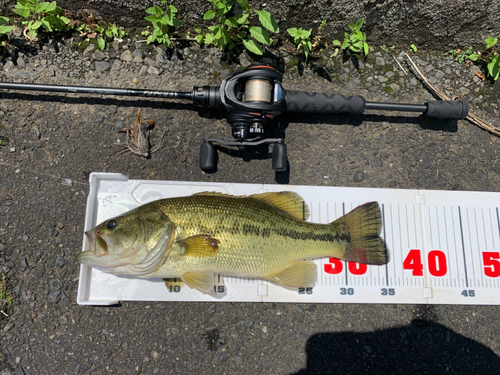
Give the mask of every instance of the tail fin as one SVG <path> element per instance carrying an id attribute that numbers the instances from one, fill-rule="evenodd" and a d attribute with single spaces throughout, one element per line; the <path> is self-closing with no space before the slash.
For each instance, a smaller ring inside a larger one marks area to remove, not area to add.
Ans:
<path id="1" fill-rule="evenodd" d="M 380 208 L 377 202 L 372 202 L 361 205 L 347 214 L 333 222 L 332 224 L 342 224 L 347 226 L 350 238 L 350 246 L 346 250 L 343 259 L 360 263 L 376 265 L 382 265 L 389 262 L 389 254 L 385 243 L 379 235 L 382 227 L 382 220 Z"/>

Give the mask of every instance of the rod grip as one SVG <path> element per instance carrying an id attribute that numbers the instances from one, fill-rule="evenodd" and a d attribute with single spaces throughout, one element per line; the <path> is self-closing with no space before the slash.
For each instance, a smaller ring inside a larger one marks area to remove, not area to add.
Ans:
<path id="1" fill-rule="evenodd" d="M 427 111 L 423 114 L 426 116 L 447 119 L 463 119 L 467 117 L 469 110 L 469 106 L 467 102 L 460 100 L 449 100 L 447 101 L 432 101 L 425 103 L 427 107 Z"/>
<path id="2" fill-rule="evenodd" d="M 313 93 L 294 91 L 287 91 L 285 97 L 286 111 L 290 112 L 311 113 L 342 113 L 359 114 L 364 111 L 366 100 L 361 96 L 345 96 L 336 94 Z"/>

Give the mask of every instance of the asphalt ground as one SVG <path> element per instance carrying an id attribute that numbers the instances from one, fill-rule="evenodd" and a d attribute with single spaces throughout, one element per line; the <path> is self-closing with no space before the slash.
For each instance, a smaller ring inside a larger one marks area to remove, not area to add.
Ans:
<path id="1" fill-rule="evenodd" d="M 500 139 L 465 121 L 430 119 L 410 113 L 370 112 L 360 115 L 317 115 L 283 116 L 278 126 L 285 131 L 289 165 L 286 172 L 273 172 L 268 152 L 248 153 L 220 152 L 217 173 L 203 173 L 198 166 L 199 148 L 204 138 L 230 137 L 230 128 L 220 113 L 193 110 L 190 104 L 156 99 L 67 95 L 54 93 L 2 92 L 0 102 L 4 141 L 0 149 L 0 266 L 14 300 L 2 322 L 0 374 L 109 374 L 215 373 L 338 374 L 366 373 L 375 374 L 463 374 L 498 373 L 500 369 L 499 306 L 424 305 L 125 302 L 108 308 L 76 305 L 79 266 L 74 257 L 81 249 L 90 172 L 117 172 L 135 179 L 243 183 L 272 183 L 302 185 L 372 187 L 377 188 L 500 191 Z M 63 41 L 30 49 L 12 64 L 4 60 L 2 80 L 8 81 L 162 89 L 190 91 L 194 85 L 219 85 L 223 77 L 241 65 L 221 62 L 220 53 L 212 49 L 184 49 L 173 55 L 141 44 L 120 45 L 100 53 L 73 50 L 70 42 Z M 380 51 L 356 67 L 350 62 L 335 58 L 322 59 L 306 66 L 290 55 L 264 60 L 284 70 L 283 87 L 293 90 L 362 95 L 369 101 L 423 103 L 433 97 L 411 73 L 404 75 L 391 56 Z M 469 102 L 474 113 L 499 127 L 499 86 L 477 79 L 473 66 L 465 66 L 437 54 L 420 52 L 414 59 L 440 88 Z M 117 153 L 126 136 L 117 130 L 132 125 L 139 107 L 144 120 L 155 119 L 151 142 L 157 145 L 164 134 L 164 145 L 148 159 Z M 252 60 L 244 54 L 240 60 L 244 65 Z"/>

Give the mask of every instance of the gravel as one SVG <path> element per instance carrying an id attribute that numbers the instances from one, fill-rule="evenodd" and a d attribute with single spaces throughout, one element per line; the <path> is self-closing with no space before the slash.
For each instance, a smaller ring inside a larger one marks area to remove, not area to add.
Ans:
<path id="1" fill-rule="evenodd" d="M 2 132 L 10 141 L 0 148 L 0 271 L 6 275 L 15 301 L 2 321 L 0 372 L 35 374 L 51 371 L 55 373 L 281 373 L 293 374 L 370 372 L 375 373 L 498 373 L 500 349 L 496 322 L 500 312 L 497 306 L 418 306 L 396 305 L 137 302 L 124 301 L 118 306 L 93 307 L 76 305 L 79 270 L 74 258 L 81 249 L 84 228 L 89 172 L 98 171 L 121 173 L 135 179 L 389 188 L 491 191 L 500 191 L 500 139 L 465 121 L 431 119 L 408 113 L 366 111 L 362 116 L 338 116 L 305 115 L 283 116 L 289 163 L 288 173 L 273 173 L 270 160 L 260 155 L 238 155 L 220 152 L 217 173 L 202 173 L 198 167 L 199 147 L 205 137 L 230 137 L 230 129 L 221 115 L 203 110 L 191 110 L 191 104 L 158 99 L 64 95 L 53 93 L 2 93 L 0 100 Z M 215 48 L 190 47 L 174 52 L 132 41 L 109 44 L 103 52 L 90 45 L 83 52 L 72 49 L 72 40 L 62 40 L 49 44 L 34 45 L 36 53 L 23 52 L 22 61 L 7 57 L 0 67 L 2 80 L 40 83 L 189 91 L 196 85 L 219 85 L 222 79 L 240 65 L 232 64 Z M 316 59 L 313 65 L 298 64 L 292 52 L 276 51 L 282 58 L 265 57 L 284 70 L 283 87 L 290 90 L 363 95 L 368 101 L 422 103 L 434 98 L 413 75 L 403 73 L 392 56 L 380 50 L 361 64 L 358 71 L 350 61 L 342 62 L 341 57 Z M 446 94 L 468 100 L 474 113 L 499 126 L 499 85 L 472 78 L 471 68 L 442 57 L 442 53 L 427 54 L 419 50 L 415 60 Z M 119 129 L 133 125 L 139 107 L 144 120 L 155 119 L 151 142 L 156 145 L 165 133 L 164 146 L 149 159 L 117 154 L 117 141 L 125 141 Z M 241 51 L 242 61 L 253 62 L 252 57 Z M 394 54 L 403 65 L 402 55 L 395 50 Z"/>

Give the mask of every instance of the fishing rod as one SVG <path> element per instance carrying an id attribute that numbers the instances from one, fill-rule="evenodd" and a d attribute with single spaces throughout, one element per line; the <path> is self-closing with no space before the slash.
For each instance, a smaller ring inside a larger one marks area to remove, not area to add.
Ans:
<path id="1" fill-rule="evenodd" d="M 226 118 L 232 129 L 232 138 L 224 139 L 205 139 L 200 148 L 200 168 L 205 171 L 214 171 L 217 167 L 218 156 L 215 144 L 227 146 L 236 146 L 241 150 L 263 144 L 273 144 L 272 159 L 272 169 L 276 171 L 287 170 L 287 152 L 284 138 L 267 137 L 268 124 L 282 113 L 345 114 L 359 115 L 366 110 L 415 112 L 431 117 L 446 119 L 463 119 L 467 117 L 469 105 L 463 100 L 431 101 L 421 104 L 369 102 L 359 95 L 347 96 L 336 94 L 331 94 L 285 90 L 281 85 L 282 75 L 269 65 L 252 65 L 228 75 L 219 86 L 195 86 L 191 92 L 94 87 L 55 85 L 33 84 L 0 82 L 0 89 L 58 92 L 78 94 L 89 94 L 151 97 L 192 101 L 194 106 L 206 108 L 226 110 Z"/>

